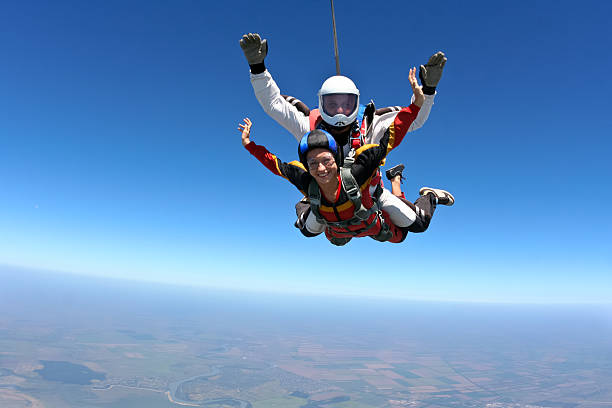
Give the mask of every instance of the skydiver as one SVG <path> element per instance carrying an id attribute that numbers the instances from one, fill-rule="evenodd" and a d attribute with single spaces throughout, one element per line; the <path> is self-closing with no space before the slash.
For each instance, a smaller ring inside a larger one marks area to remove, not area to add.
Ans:
<path id="1" fill-rule="evenodd" d="M 408 232 L 424 232 L 428 227 L 437 204 L 452 205 L 450 193 L 440 189 L 422 188 L 419 197 L 414 204 L 405 201 L 405 212 L 410 214 L 409 219 L 402 220 L 405 225 L 398 225 L 392 221 L 389 214 L 384 210 L 380 210 L 380 204 L 377 196 L 371 194 L 368 181 L 375 176 L 381 163 L 385 158 L 387 153 L 399 145 L 418 114 L 423 103 L 424 97 L 415 77 L 416 68 L 410 70 L 409 79 L 415 95 L 415 101 L 408 107 L 403 108 L 396 116 L 393 121 L 394 132 L 385 132 L 379 144 L 370 144 L 358 150 L 353 157 L 345 159 L 342 165 L 342 152 L 335 139 L 324 129 L 314 129 L 303 136 L 298 147 L 299 160 L 288 163 L 283 162 L 265 148 L 257 145 L 250 140 L 251 121 L 246 117 L 243 124 L 239 124 L 243 146 L 273 173 L 287 179 L 309 198 L 310 214 L 304 223 L 312 233 L 324 233 L 333 245 L 344 245 L 354 237 L 369 236 L 376 240 L 398 243 L 404 240 Z"/>
<path id="2" fill-rule="evenodd" d="M 280 90 L 265 66 L 264 61 L 268 51 L 267 39 L 262 40 L 259 34 L 244 34 L 240 41 L 240 45 L 250 66 L 251 81 L 256 98 L 266 113 L 289 131 L 298 141 L 307 132 L 316 128 L 328 131 L 340 146 L 340 162 L 352 149 L 364 144 L 378 143 L 390 127 L 401 108 L 394 107 L 376 111 L 372 102 L 364 109 L 359 106 L 359 91 L 351 79 L 343 76 L 333 76 L 325 80 L 318 93 L 319 109 L 311 111 L 309 117 L 301 112 L 281 95 Z M 432 56 L 425 66 L 421 65 L 419 75 L 423 85 L 424 101 L 420 110 L 407 131 L 412 131 L 421 127 L 429 116 L 436 92 L 436 88 L 441 77 L 446 58 L 441 51 Z M 399 199 L 383 187 L 379 173 L 371 180 L 370 193 L 374 195 L 378 189 L 380 205 L 388 212 L 391 219 L 396 225 L 401 225 L 410 214 L 406 213 L 406 207 Z M 308 204 L 304 199 L 296 205 L 298 220 L 295 224 L 306 237 L 316 235 L 306 229 L 304 221 L 308 216 Z"/>

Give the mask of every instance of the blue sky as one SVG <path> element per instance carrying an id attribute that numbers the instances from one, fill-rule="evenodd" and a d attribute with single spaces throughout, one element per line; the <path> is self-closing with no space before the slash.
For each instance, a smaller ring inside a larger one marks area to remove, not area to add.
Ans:
<path id="1" fill-rule="evenodd" d="M 244 32 L 260 32 L 270 43 L 267 65 L 282 90 L 315 107 L 319 84 L 335 72 L 329 2 L 312 3 L 297 12 L 295 3 L 238 1 L 216 4 L 198 1 L 152 2 L 144 1 L 4 3 L 0 8 L 0 186 L 0 264 L 127 279 L 263 291 L 344 294 L 422 299 L 503 302 L 612 302 L 612 217 L 610 213 L 611 92 L 608 17 L 612 9 L 606 2 L 491 2 L 479 1 L 427 3 L 390 1 L 383 7 L 364 2 L 335 1 L 342 73 L 354 79 L 364 100 L 372 99 L 380 106 L 408 104 L 411 93 L 407 78 L 409 68 L 424 63 L 434 51 L 445 50 L 448 61 L 429 121 L 390 155 L 388 163 L 406 163 L 405 195 L 415 200 L 422 185 L 446 188 L 456 196 L 456 206 L 439 208 L 429 230 L 395 246 L 361 238 L 340 249 L 321 238 L 305 239 L 292 226 L 298 191 L 283 179 L 273 176 L 242 148 L 236 125 L 245 115 L 254 120 L 252 138 L 288 162 L 296 157 L 296 140 L 263 113 L 252 94 L 247 65 L 237 41 Z"/>

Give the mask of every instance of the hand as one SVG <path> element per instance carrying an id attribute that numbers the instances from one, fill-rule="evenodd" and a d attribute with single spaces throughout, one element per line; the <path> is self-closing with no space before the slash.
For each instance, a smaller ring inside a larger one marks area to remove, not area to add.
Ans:
<path id="1" fill-rule="evenodd" d="M 239 124 L 238 130 L 241 131 L 242 135 L 242 145 L 245 146 L 250 143 L 250 129 L 252 125 L 252 123 L 249 118 L 244 118 L 243 120 L 244 124 Z"/>
<path id="2" fill-rule="evenodd" d="M 242 38 L 240 41 L 240 45 L 244 53 L 249 65 L 251 65 L 263 63 L 268 51 L 267 40 L 262 40 L 259 34 L 255 33 L 250 33 L 242 36 Z"/>
<path id="3" fill-rule="evenodd" d="M 421 64 L 419 75 L 421 82 L 425 87 L 436 88 L 441 78 L 444 66 L 447 60 L 443 52 L 440 51 L 435 54 L 431 56 L 428 62 L 425 66 Z"/>
<path id="4" fill-rule="evenodd" d="M 423 105 L 424 99 L 424 95 L 422 87 L 418 83 L 416 79 L 416 68 L 414 67 L 409 70 L 409 81 L 413 91 L 414 95 L 414 104 L 420 107 Z"/>

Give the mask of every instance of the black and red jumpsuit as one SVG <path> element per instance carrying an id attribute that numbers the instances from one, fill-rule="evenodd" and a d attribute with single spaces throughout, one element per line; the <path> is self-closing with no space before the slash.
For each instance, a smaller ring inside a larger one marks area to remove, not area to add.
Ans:
<path id="1" fill-rule="evenodd" d="M 419 107 L 413 104 L 400 111 L 381 139 L 379 144 L 368 144 L 361 147 L 356 151 L 353 164 L 350 169 L 351 173 L 360 187 L 362 204 L 366 208 L 371 208 L 374 203 L 369 188 L 371 179 L 375 176 L 378 168 L 389 152 L 400 144 L 419 111 Z M 251 142 L 244 147 L 273 173 L 286 179 L 296 186 L 303 194 L 307 196 L 308 187 L 313 178 L 299 161 L 294 161 L 287 163 L 282 161 L 264 147 Z M 320 214 L 325 220 L 333 223 L 353 219 L 355 208 L 340 182 L 336 200 L 332 202 L 321 196 Z M 378 235 L 382 229 L 381 221 L 377 214 L 373 212 L 365 223 L 346 227 L 336 227 L 329 224 L 325 231 L 327 238 L 336 237 L 341 238 L 350 236 L 357 237 Z M 390 242 L 401 242 L 405 237 L 407 232 L 405 228 L 400 229 L 391 222 L 387 213 L 383 210 L 384 222 L 389 225 L 392 235 Z M 366 226 L 373 222 L 377 224 L 365 230 Z M 345 228 L 349 229 L 355 232 L 347 232 Z"/>

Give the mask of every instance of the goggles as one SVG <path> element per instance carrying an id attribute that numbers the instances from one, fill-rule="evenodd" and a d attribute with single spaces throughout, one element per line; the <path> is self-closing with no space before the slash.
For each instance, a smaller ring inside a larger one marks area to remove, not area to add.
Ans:
<path id="1" fill-rule="evenodd" d="M 336 115 L 340 114 L 344 115 L 348 117 L 354 112 L 357 107 L 357 102 L 358 96 L 354 94 L 343 93 L 339 94 L 330 94 L 322 95 L 322 105 L 324 111 L 328 116 L 333 117 Z"/>

